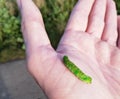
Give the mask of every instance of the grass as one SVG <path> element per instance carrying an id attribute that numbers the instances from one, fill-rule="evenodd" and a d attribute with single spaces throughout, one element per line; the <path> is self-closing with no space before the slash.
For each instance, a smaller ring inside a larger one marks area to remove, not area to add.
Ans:
<path id="1" fill-rule="evenodd" d="M 117 12 L 120 16 L 120 0 L 115 0 L 117 8 Z"/>
<path id="2" fill-rule="evenodd" d="M 56 48 L 61 37 L 64 31 L 65 26 L 67 22 L 71 11 L 73 7 L 77 1 L 78 0 L 66 0 L 68 1 L 64 0 L 46 0 L 46 3 L 45 0 L 34 0 L 34 1 L 36 4 L 40 9 L 42 13 L 45 24 L 46 29 L 52 45 L 55 49 Z M 0 61 L 1 63 L 6 62 L 12 60 L 19 59 L 23 59 L 25 56 L 25 52 L 21 47 L 21 49 L 18 47 L 14 47 L 14 46 L 10 48 L 9 49 L 6 45 L 6 49 L 5 47 L 4 50 L 0 51 Z M 9 9 L 11 14 L 14 15 L 18 15 L 15 13 L 18 13 L 17 6 L 15 2 L 17 0 L 7 0 L 10 2 L 6 5 L 8 5 L 10 9 Z M 118 14 L 120 14 L 120 0 L 115 0 L 117 7 Z"/>
<path id="3" fill-rule="evenodd" d="M 69 1 L 63 0 L 57 0 L 57 3 L 56 0 L 46 0 L 46 3 L 44 7 L 42 8 L 41 9 L 42 15 L 43 13 L 43 18 L 45 23 L 46 29 L 52 45 L 55 49 L 56 48 L 59 41 L 62 35 L 67 21 L 70 13 L 74 5 L 77 0 L 67 0 Z"/>

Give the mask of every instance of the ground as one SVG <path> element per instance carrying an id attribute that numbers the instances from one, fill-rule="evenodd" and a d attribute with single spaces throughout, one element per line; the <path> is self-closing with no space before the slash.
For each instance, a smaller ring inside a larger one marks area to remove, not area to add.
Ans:
<path id="1" fill-rule="evenodd" d="M 4 64 L 0 64 L 0 99 L 47 99 L 47 98 L 43 92 L 42 89 L 40 89 L 36 83 L 27 71 L 25 64 L 25 61 L 23 60 L 18 60 L 20 61 L 9 62 Z"/>

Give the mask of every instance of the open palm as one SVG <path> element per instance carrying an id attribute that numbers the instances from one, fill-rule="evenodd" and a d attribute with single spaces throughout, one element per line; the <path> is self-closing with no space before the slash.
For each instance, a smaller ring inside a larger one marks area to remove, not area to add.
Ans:
<path id="1" fill-rule="evenodd" d="M 33 0 L 18 0 L 18 4 L 21 11 L 22 17 L 22 28 L 23 34 L 25 41 L 27 50 L 27 54 L 28 68 L 33 77 L 35 78 L 38 83 L 43 89 L 47 95 L 51 99 L 120 99 L 120 48 L 120 39 L 118 38 L 117 23 L 117 18 L 115 6 L 114 2 L 111 0 L 79 0 L 74 8 L 63 36 L 56 51 L 52 47 L 46 33 L 43 22 L 42 17 L 39 11 L 32 1 Z M 62 59 L 65 54 L 84 72 L 92 77 L 92 84 L 87 84 L 77 79 L 64 65 Z"/>

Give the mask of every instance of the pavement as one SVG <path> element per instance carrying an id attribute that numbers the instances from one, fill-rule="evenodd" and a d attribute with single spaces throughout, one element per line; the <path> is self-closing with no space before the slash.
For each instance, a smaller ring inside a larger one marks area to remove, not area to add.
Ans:
<path id="1" fill-rule="evenodd" d="M 32 77 L 31 77 L 26 68 L 26 67 L 25 63 L 26 64 L 25 60 L 18 60 L 20 61 L 16 61 L 3 64 L 0 64 L 0 99 L 48 99 L 45 95 L 42 90 L 36 83 Z"/>

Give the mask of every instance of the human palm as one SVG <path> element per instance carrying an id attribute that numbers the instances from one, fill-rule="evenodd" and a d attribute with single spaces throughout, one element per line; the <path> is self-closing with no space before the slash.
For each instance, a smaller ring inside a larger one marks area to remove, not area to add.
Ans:
<path id="1" fill-rule="evenodd" d="M 118 34 L 117 27 L 117 17 L 116 13 L 115 6 L 112 0 L 82 0 L 78 1 L 78 2 L 73 10 L 64 34 L 60 42 L 56 51 L 51 47 L 50 43 L 45 31 L 44 26 L 41 15 L 36 7 L 31 0 L 18 0 L 18 4 L 21 10 L 23 22 L 22 27 L 24 37 L 27 48 L 27 52 L 28 68 L 30 72 L 34 77 L 38 83 L 42 88 L 50 99 L 120 99 L 120 77 L 119 79 L 120 73 L 120 40 L 117 41 Z M 87 84 L 83 82 L 74 76 L 65 66 L 62 61 L 63 55 L 66 55 L 83 71 L 88 75 L 92 77 L 92 84 Z M 31 12 L 35 13 L 31 17 Z"/>

